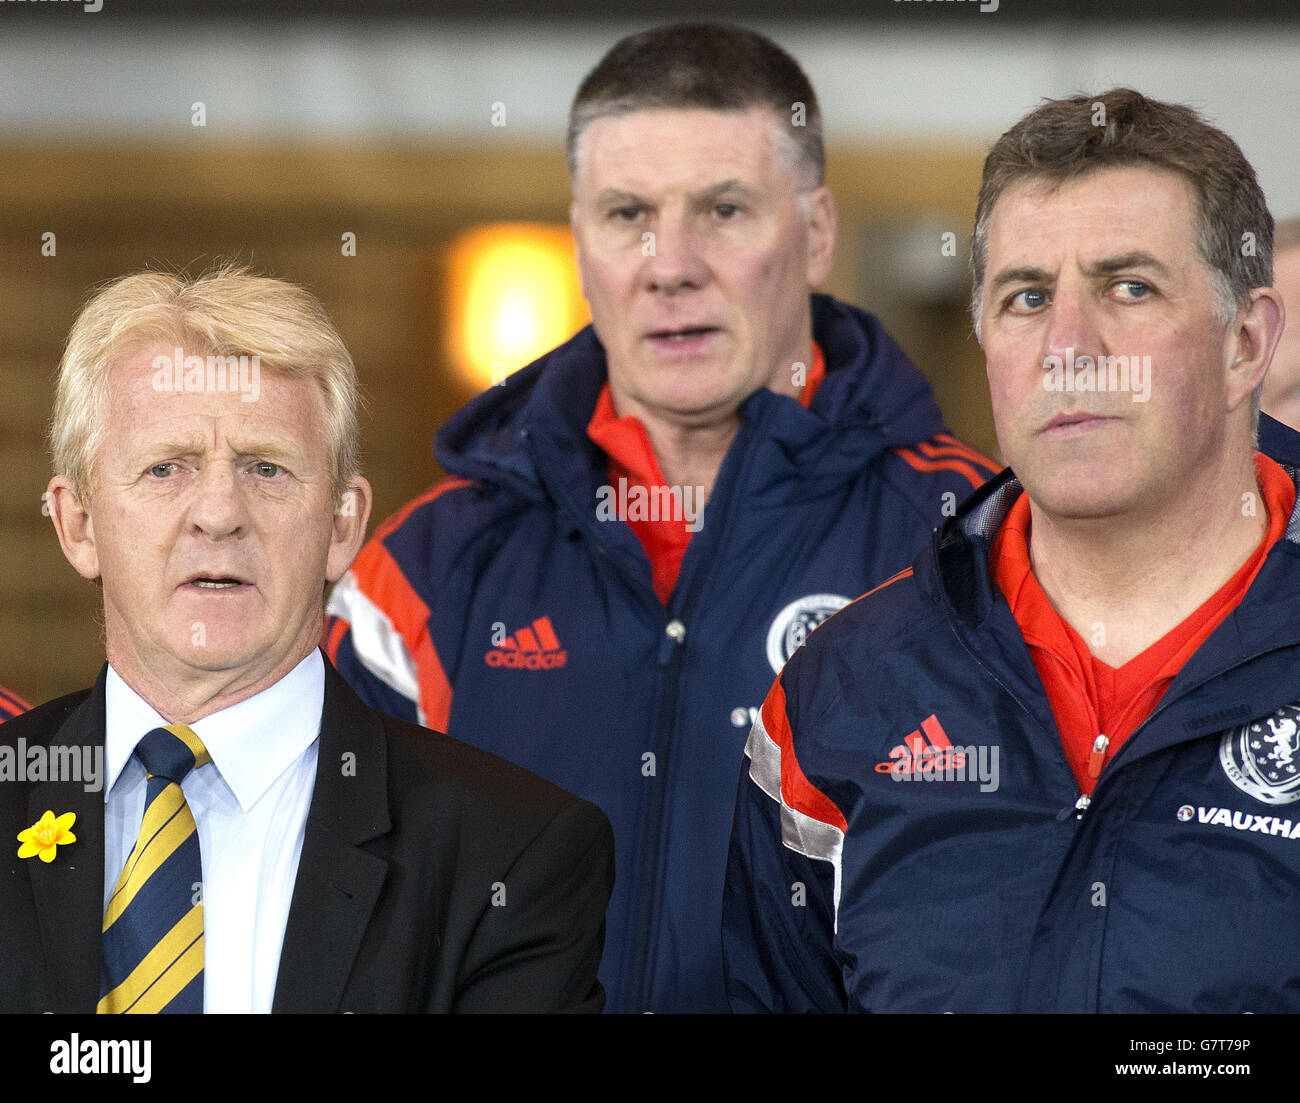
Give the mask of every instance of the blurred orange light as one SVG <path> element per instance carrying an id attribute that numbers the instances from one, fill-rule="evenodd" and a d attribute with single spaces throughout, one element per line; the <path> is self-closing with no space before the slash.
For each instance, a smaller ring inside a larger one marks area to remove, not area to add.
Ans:
<path id="1" fill-rule="evenodd" d="M 449 356 L 454 370 L 467 383 L 477 389 L 489 387 L 569 338 L 589 320 L 578 277 L 571 233 L 567 226 L 535 223 L 503 223 L 481 226 L 459 235 L 449 247 L 447 273 Z"/>

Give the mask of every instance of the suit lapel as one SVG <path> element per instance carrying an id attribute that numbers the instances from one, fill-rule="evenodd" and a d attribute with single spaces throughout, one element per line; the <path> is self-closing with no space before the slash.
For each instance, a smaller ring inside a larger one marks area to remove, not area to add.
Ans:
<path id="1" fill-rule="evenodd" d="M 387 795 L 387 749 L 382 726 L 325 658 L 325 687 L 317 770 L 279 966 L 273 1010 L 277 1012 L 330 1012 L 339 1010 L 344 989 L 388 869 L 388 863 L 359 846 L 392 830 Z"/>
<path id="2" fill-rule="evenodd" d="M 41 781 L 33 783 L 26 805 L 33 824 L 48 810 L 57 814 L 76 812 L 72 830 L 77 842 L 60 847 L 53 861 L 47 864 L 34 857 L 27 862 L 44 956 L 50 978 L 52 1011 L 59 1013 L 94 1012 L 99 996 L 104 879 L 104 776 L 98 776 L 96 791 L 88 792 L 84 781 Z M 85 764 L 84 747 L 100 755 L 96 768 L 102 767 L 105 730 L 105 664 L 89 695 L 49 738 L 47 748 L 72 747 Z"/>

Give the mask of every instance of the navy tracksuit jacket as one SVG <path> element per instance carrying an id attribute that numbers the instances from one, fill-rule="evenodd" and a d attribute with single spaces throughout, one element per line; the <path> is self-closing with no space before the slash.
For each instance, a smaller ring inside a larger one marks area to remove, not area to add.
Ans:
<path id="1" fill-rule="evenodd" d="M 598 518 L 608 459 L 585 433 L 606 375 L 604 352 L 591 327 L 458 411 L 437 435 L 437 458 L 452 475 L 381 528 L 331 595 L 324 645 L 339 669 L 371 706 L 426 723 L 511 760 L 602 807 L 615 827 L 617 870 L 601 974 L 611 1011 L 726 1010 L 721 964 L 721 893 L 736 782 L 747 732 L 773 678 L 791 652 L 826 616 L 909 562 L 934 527 L 995 469 L 945 433 L 927 384 L 872 316 L 819 294 L 811 299 L 814 337 L 824 351 L 827 373 L 808 410 L 794 399 L 761 389 L 740 405 L 742 424 L 725 458 L 667 607 L 654 595 L 649 560 L 629 526 Z"/>
<path id="2" fill-rule="evenodd" d="M 966 502 L 909 569 L 828 622 L 786 666 L 750 736 L 726 878 L 724 945 L 729 995 L 735 1009 L 793 1011 L 1255 1012 L 1300 1010 L 1300 507 L 1240 604 L 1190 658 L 1156 707 L 1104 768 L 1090 800 L 1080 797 L 1037 672 L 1006 601 L 988 576 L 988 547 L 1020 487 L 1006 471 Z M 1300 482 L 1300 436 L 1264 417 L 1260 447 Z"/>

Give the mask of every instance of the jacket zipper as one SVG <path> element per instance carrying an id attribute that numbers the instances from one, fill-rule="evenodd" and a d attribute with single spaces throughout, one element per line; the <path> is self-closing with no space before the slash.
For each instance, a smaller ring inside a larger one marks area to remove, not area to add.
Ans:
<path id="1" fill-rule="evenodd" d="M 653 977 L 649 969 L 661 912 L 656 890 L 659 886 L 662 855 L 661 838 L 669 770 L 671 766 L 669 744 L 674 734 L 679 691 L 684 639 L 686 630 L 681 620 L 673 618 L 666 623 L 659 650 L 660 686 L 657 705 L 658 715 L 654 738 L 656 753 L 656 776 L 646 780 L 660 788 L 647 799 L 645 830 L 640 841 L 642 851 L 641 872 L 633 901 L 636 917 L 634 933 L 628 948 L 628 958 L 635 968 L 630 974 L 636 977 L 636 983 L 626 987 L 629 1006 L 642 1011 L 649 1010 Z"/>
<path id="2" fill-rule="evenodd" d="M 688 592 L 682 594 L 674 610 L 671 598 L 657 655 L 661 671 L 656 746 L 671 771 L 670 755 L 677 731 L 677 716 L 685 637 L 689 626 L 687 611 L 697 607 L 696 595 L 707 592 L 709 582 L 716 569 L 723 546 L 720 542 L 711 547 L 711 558 L 697 567 Z M 648 844 L 642 864 L 642 873 L 634 899 L 638 919 L 628 958 L 635 962 L 639 983 L 635 986 L 633 1006 L 642 1011 L 650 1010 L 651 967 L 661 915 L 661 908 L 657 900 L 662 856 L 661 838 L 666 797 L 660 795 L 650 803 L 642 843 Z M 708 523 L 726 533 L 753 452 L 761 441 L 763 425 L 742 423 L 739 433 L 749 432 L 745 453 L 740 459 L 732 484 L 720 498 L 716 478 L 709 504 L 715 511 Z M 667 774 L 662 781 L 666 790 Z"/>
<path id="3" fill-rule="evenodd" d="M 1135 743 L 1139 734 L 1163 712 L 1177 701 L 1206 684 L 1277 650 L 1295 645 L 1298 640 L 1265 648 L 1211 673 L 1181 691 L 1176 698 L 1164 697 L 1144 720 L 1133 731 L 1116 752 L 1116 759 L 1130 746 Z M 948 624 L 958 642 L 979 668 L 1005 692 L 1021 709 L 1035 727 L 1041 728 L 1024 703 L 988 665 L 984 663 L 962 637 L 950 618 Z M 1082 821 L 1092 804 L 1097 792 L 1096 786 L 1092 795 L 1080 793 L 1072 806 L 1062 809 L 1055 818 L 1058 823 L 1073 814 L 1076 822 Z M 1090 773 L 1094 763 L 1098 766 L 1095 776 L 1100 778 L 1109 744 L 1109 738 L 1100 733 L 1094 741 L 1089 763 Z M 1054 731 L 1052 740 L 1064 761 L 1065 756 L 1059 733 Z M 1088 979 L 1094 988 L 1099 982 L 1099 971 Z M 1094 1008 L 1100 999 L 1100 993 L 1094 991 Z M 947 596 L 941 585 L 939 590 Z M 1100 957 L 1096 968 L 1100 970 Z"/>
<path id="4" fill-rule="evenodd" d="M 1089 757 L 1087 768 L 1089 777 L 1095 779 L 1099 777 L 1105 762 L 1106 755 L 1109 747 L 1109 738 L 1104 734 L 1098 734 L 1093 743 Z"/>
<path id="5" fill-rule="evenodd" d="M 1249 664 L 1274 651 L 1298 645 L 1300 639 L 1265 648 L 1216 671 L 1181 690 L 1177 697 L 1169 698 L 1167 694 L 1124 741 L 1115 753 L 1116 759 L 1135 743 L 1137 736 L 1158 716 L 1177 701 L 1211 681 Z M 1043 729 L 1023 702 L 990 667 L 986 665 L 965 641 L 950 620 L 949 626 L 958 642 L 979 668 L 1005 692 L 1021 709 L 1036 727 Z M 1109 748 L 1109 738 L 1100 733 L 1094 742 L 1089 761 L 1090 772 L 1094 762 L 1100 767 L 1092 776 L 1100 778 L 1106 764 L 1104 760 Z M 1096 791 L 1091 795 L 1079 793 L 1072 807 L 1068 806 L 1057 815 L 1057 820 L 1063 820 L 1073 811 L 1080 820 L 1092 804 Z M 1054 730 L 1050 734 L 1068 770 L 1070 764 L 1065 760 L 1059 732 Z M 1099 749 L 1098 745 L 1103 739 L 1105 743 Z"/>
<path id="6" fill-rule="evenodd" d="M 1266 648 L 1239 660 L 1203 678 L 1182 690 L 1176 699 L 1162 699 L 1142 723 L 1138 725 L 1115 753 L 1116 759 L 1133 743 L 1138 735 L 1159 715 L 1178 700 L 1213 680 L 1227 674 L 1240 667 L 1245 666 L 1274 651 L 1294 646 L 1300 641 L 1293 641 L 1289 643 Z"/>

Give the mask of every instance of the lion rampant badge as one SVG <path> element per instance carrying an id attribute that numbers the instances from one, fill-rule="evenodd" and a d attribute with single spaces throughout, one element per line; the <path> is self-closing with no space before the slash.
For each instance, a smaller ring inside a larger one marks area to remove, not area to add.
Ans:
<path id="1" fill-rule="evenodd" d="M 1270 717 L 1225 732 L 1220 745 L 1220 761 L 1229 780 L 1240 790 L 1266 804 L 1283 805 L 1300 800 L 1300 703 L 1282 707 Z"/>

